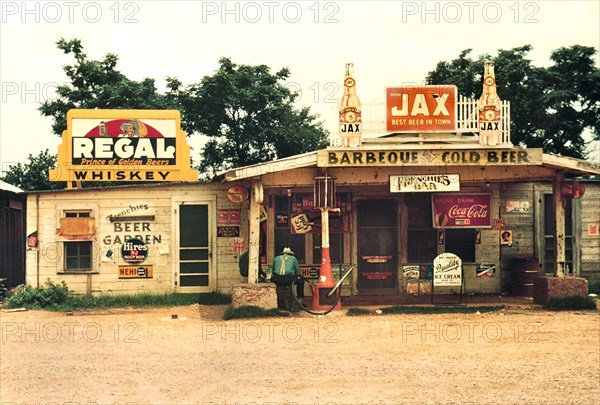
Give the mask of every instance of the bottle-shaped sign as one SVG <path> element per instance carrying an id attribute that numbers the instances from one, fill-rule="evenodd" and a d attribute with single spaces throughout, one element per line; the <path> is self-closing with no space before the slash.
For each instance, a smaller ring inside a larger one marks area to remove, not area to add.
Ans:
<path id="1" fill-rule="evenodd" d="M 479 100 L 479 136 L 480 144 L 487 145 L 496 145 L 501 139 L 502 134 L 501 127 L 501 101 L 497 93 L 496 83 L 494 69 L 494 63 L 491 61 L 486 61 L 484 65 L 483 88 L 482 94 Z"/>
<path id="2" fill-rule="evenodd" d="M 346 72 L 344 82 L 344 93 L 340 101 L 339 110 L 340 136 L 341 145 L 348 147 L 355 147 L 362 145 L 362 130 L 361 107 L 359 99 L 356 93 L 356 83 L 354 78 L 353 63 L 346 63 Z"/>

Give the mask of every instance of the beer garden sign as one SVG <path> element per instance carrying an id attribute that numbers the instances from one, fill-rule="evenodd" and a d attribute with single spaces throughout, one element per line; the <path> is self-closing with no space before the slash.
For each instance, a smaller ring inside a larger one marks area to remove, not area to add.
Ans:
<path id="1" fill-rule="evenodd" d="M 57 168 L 49 171 L 49 180 L 54 181 L 127 181 L 131 182 L 142 181 L 148 182 L 173 181 L 198 181 L 198 172 L 190 168 L 190 148 L 186 141 L 185 133 L 180 129 L 180 112 L 173 110 L 98 110 L 77 109 L 67 112 L 67 129 L 63 131 L 62 142 L 59 146 Z"/>

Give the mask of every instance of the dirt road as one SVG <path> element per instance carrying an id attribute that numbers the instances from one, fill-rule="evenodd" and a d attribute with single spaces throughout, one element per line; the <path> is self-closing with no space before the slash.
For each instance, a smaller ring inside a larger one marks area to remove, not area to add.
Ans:
<path id="1" fill-rule="evenodd" d="M 569 312 L 561 313 L 512 309 L 489 314 L 346 316 L 343 310 L 320 318 L 304 315 L 287 318 L 235 321 L 220 321 L 223 307 L 191 306 L 148 310 L 127 309 L 72 315 L 39 311 L 1 313 L 0 380 L 0 404 L 196 404 L 200 403 L 401 404 L 600 404 L 600 318 L 599 314 Z"/>

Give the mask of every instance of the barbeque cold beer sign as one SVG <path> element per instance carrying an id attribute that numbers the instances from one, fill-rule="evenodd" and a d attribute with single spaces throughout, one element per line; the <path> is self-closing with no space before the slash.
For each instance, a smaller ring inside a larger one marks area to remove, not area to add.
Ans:
<path id="1" fill-rule="evenodd" d="M 178 111 L 170 110 L 70 110 L 67 115 L 67 129 L 63 132 L 62 141 L 58 151 L 58 169 L 50 170 L 49 177 L 51 181 L 198 181 L 198 172 L 190 168 L 190 148 L 186 141 L 185 134 L 180 128 L 180 115 Z"/>

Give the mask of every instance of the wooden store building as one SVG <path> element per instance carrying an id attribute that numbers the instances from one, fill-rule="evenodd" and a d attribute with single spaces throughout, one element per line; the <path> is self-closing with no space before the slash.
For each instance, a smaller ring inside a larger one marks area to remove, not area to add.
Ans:
<path id="1" fill-rule="evenodd" d="M 26 280 L 35 287 L 48 279 L 66 282 L 70 289 L 80 293 L 185 292 L 228 292 L 240 281 L 238 255 L 248 249 L 250 260 L 249 285 L 257 282 L 258 266 L 269 272 L 273 258 L 287 246 L 295 252 L 305 277 L 319 282 L 326 252 L 334 279 L 355 265 L 345 282 L 344 295 L 428 294 L 432 291 L 532 295 L 534 276 L 600 278 L 600 192 L 599 163 L 545 154 L 541 149 L 519 148 L 510 143 L 510 104 L 497 98 L 492 64 L 486 64 L 481 100 L 460 99 L 455 86 L 387 87 L 385 104 L 371 114 L 360 108 L 351 69 L 347 69 L 340 109 L 340 140 L 328 148 L 266 163 L 227 170 L 208 183 L 197 182 L 197 173 L 189 168 L 189 150 L 176 111 L 72 110 L 58 155 L 63 167 L 50 174 L 57 181 L 156 181 L 152 184 L 27 193 L 27 235 L 37 233 L 36 243 L 28 246 Z"/>

